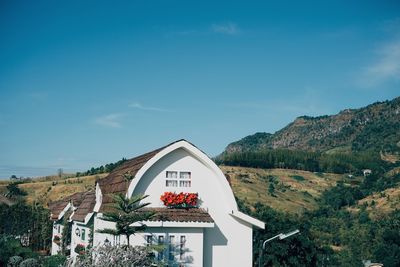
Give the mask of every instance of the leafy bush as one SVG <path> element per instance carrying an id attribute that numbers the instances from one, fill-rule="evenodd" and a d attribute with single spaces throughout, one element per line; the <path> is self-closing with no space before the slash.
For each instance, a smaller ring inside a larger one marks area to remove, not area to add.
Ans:
<path id="1" fill-rule="evenodd" d="M 10 258 L 8 262 L 7 267 L 18 267 L 18 266 L 23 259 L 21 256 L 14 256 L 10 257 Z"/>
<path id="2" fill-rule="evenodd" d="M 133 246 L 135 247 L 127 246 L 101 246 L 89 250 L 89 253 L 77 258 L 76 266 L 87 267 L 97 267 L 120 266 L 143 267 L 148 267 L 153 266 L 153 260 L 152 253 L 149 248 L 140 246 Z M 93 259 L 91 255 L 95 255 Z"/>
<path id="3" fill-rule="evenodd" d="M 290 177 L 298 181 L 303 181 L 306 179 L 302 176 L 298 175 L 291 175 Z"/>
<path id="4" fill-rule="evenodd" d="M 42 263 L 43 267 L 57 267 L 64 266 L 65 260 L 66 262 L 66 257 L 62 255 L 54 255 L 44 258 L 43 262 Z"/>
<path id="5" fill-rule="evenodd" d="M 26 259 L 20 263 L 19 267 L 39 267 L 39 263 L 38 260 L 37 260 L 33 258 L 29 258 L 27 259 Z"/>
<path id="6" fill-rule="evenodd" d="M 33 253 L 31 249 L 24 247 L 21 246 L 20 242 L 13 237 L 9 235 L 3 235 L 5 234 L 1 235 L 0 236 L 0 266 L 5 266 L 8 262 L 10 257 L 15 256 L 20 256 L 24 258 L 33 257 L 37 254 Z"/>
<path id="7" fill-rule="evenodd" d="M 18 185 L 22 182 L 13 182 L 15 183 L 11 183 L 8 185 L 6 187 L 8 191 L 7 196 L 9 197 L 13 197 L 24 196 L 28 194 L 23 190 L 18 187 Z"/>

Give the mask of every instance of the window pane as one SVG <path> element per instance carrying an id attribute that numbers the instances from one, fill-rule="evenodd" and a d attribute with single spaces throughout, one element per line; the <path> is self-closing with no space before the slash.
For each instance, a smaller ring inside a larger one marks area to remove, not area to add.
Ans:
<path id="1" fill-rule="evenodd" d="M 191 187 L 191 181 L 180 181 L 180 187 Z"/>
<path id="2" fill-rule="evenodd" d="M 84 242 L 85 238 L 85 229 L 82 229 L 81 234 L 81 238 Z"/>
<path id="3" fill-rule="evenodd" d="M 172 234 L 169 238 L 169 260 L 172 261 L 173 261 L 175 257 L 174 258 L 175 244 L 174 246 L 175 240 L 175 236 L 172 236 Z"/>
<path id="4" fill-rule="evenodd" d="M 167 171 L 166 174 L 166 178 L 175 179 L 177 178 L 177 172 L 175 171 Z"/>
<path id="5" fill-rule="evenodd" d="M 147 235 L 146 237 L 146 241 L 147 245 L 148 246 L 152 245 L 152 236 L 151 235 Z"/>
<path id="6" fill-rule="evenodd" d="M 158 239 L 158 244 L 160 245 L 164 244 L 164 236 L 159 236 Z M 158 260 L 163 260 L 164 256 L 164 251 L 160 251 L 158 254 Z"/>
<path id="7" fill-rule="evenodd" d="M 190 179 L 191 177 L 191 173 L 189 172 L 180 172 L 180 178 L 183 179 Z"/>
<path id="8" fill-rule="evenodd" d="M 180 239 L 180 260 L 183 260 L 184 258 L 185 251 L 185 247 L 186 237 L 185 236 L 181 236 Z"/>
<path id="9" fill-rule="evenodd" d="M 166 186 L 169 187 L 177 187 L 178 183 L 177 180 L 166 180 Z"/>

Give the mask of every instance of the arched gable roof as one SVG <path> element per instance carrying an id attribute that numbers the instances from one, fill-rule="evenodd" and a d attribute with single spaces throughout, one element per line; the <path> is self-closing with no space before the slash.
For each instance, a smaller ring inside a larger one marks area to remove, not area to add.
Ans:
<path id="1" fill-rule="evenodd" d="M 238 210 L 234 195 L 227 178 L 221 170 L 205 153 L 189 142 L 183 139 L 181 139 L 163 147 L 134 158 L 127 161 L 110 173 L 107 177 L 102 179 L 97 182 L 101 192 L 102 198 L 99 210 L 99 212 L 104 212 L 106 205 L 113 202 L 111 195 L 117 193 L 122 193 L 129 197 L 132 195 L 136 187 L 145 173 L 158 161 L 170 153 L 178 149 L 184 149 L 194 157 L 201 162 L 215 174 L 216 178 L 215 182 L 220 184 L 231 211 L 230 215 L 238 219 L 256 226 L 260 228 L 264 228 L 264 223 L 247 215 L 242 213 Z"/>
<path id="2" fill-rule="evenodd" d="M 102 179 L 97 182 L 100 188 L 102 196 L 103 196 L 101 205 L 99 211 L 104 211 L 105 206 L 113 202 L 111 195 L 120 193 L 121 194 L 126 194 L 131 180 L 144 165 L 159 152 L 165 148 L 182 140 L 179 140 L 168 145 L 149 152 L 128 160 L 118 167 L 112 171 L 111 171 L 109 175 Z"/>
<path id="3" fill-rule="evenodd" d="M 189 142 L 183 139 L 170 144 L 165 147 L 158 152 L 139 169 L 134 178 L 130 184 L 127 192 L 127 196 L 131 197 L 137 185 L 140 181 L 142 177 L 146 172 L 150 168 L 158 161 L 165 156 L 174 151 L 181 148 L 185 150 L 194 157 L 201 162 L 207 167 L 214 173 L 216 174 L 217 179 L 216 183 L 220 183 L 222 189 L 231 209 L 233 210 L 237 210 L 237 205 L 232 191 L 228 181 L 226 177 L 218 166 L 203 152 L 195 146 Z"/>

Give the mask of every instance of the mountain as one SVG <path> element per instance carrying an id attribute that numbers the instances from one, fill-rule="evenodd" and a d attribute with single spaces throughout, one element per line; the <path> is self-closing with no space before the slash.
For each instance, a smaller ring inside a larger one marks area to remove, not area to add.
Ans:
<path id="1" fill-rule="evenodd" d="M 284 149 L 310 151 L 326 152 L 339 151 L 343 152 L 356 151 L 371 151 L 396 153 L 400 153 L 400 96 L 390 101 L 379 102 L 357 109 L 346 109 L 335 115 L 314 117 L 304 116 L 299 117 L 282 129 L 273 134 L 267 133 L 258 133 L 246 137 L 228 145 L 225 151 L 226 153 L 237 152 L 258 151 L 268 149 Z"/>

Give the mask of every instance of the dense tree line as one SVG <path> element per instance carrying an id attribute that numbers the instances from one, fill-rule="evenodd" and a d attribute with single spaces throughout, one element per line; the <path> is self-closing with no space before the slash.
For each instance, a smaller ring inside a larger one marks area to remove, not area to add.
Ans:
<path id="1" fill-rule="evenodd" d="M 92 175 L 104 173 L 108 173 L 110 172 L 128 160 L 126 158 L 122 158 L 122 159 L 114 163 L 105 164 L 104 166 L 102 165 L 99 167 L 93 167 L 88 170 L 85 172 L 77 172 L 76 175 L 77 177 L 82 176 Z"/>
<path id="2" fill-rule="evenodd" d="M 17 237 L 21 237 L 25 235 L 29 238 L 29 246 L 34 250 L 46 250 L 50 248 L 51 242 L 51 238 L 52 224 L 50 220 L 50 214 L 48 210 L 39 205 L 34 206 L 28 205 L 23 202 L 19 202 L 9 206 L 5 204 L 0 204 L 0 234 L 5 234 Z"/>
<path id="3" fill-rule="evenodd" d="M 374 152 L 335 153 L 330 154 L 326 153 L 281 149 L 268 150 L 249 152 L 239 152 L 223 153 L 215 159 L 215 163 L 223 165 L 248 167 L 263 168 L 281 168 L 305 170 L 309 171 L 318 172 L 349 173 L 361 174 L 362 169 L 370 169 L 374 172 L 382 172 L 382 167 L 386 166 L 386 163 L 381 160 L 379 154 Z"/>

